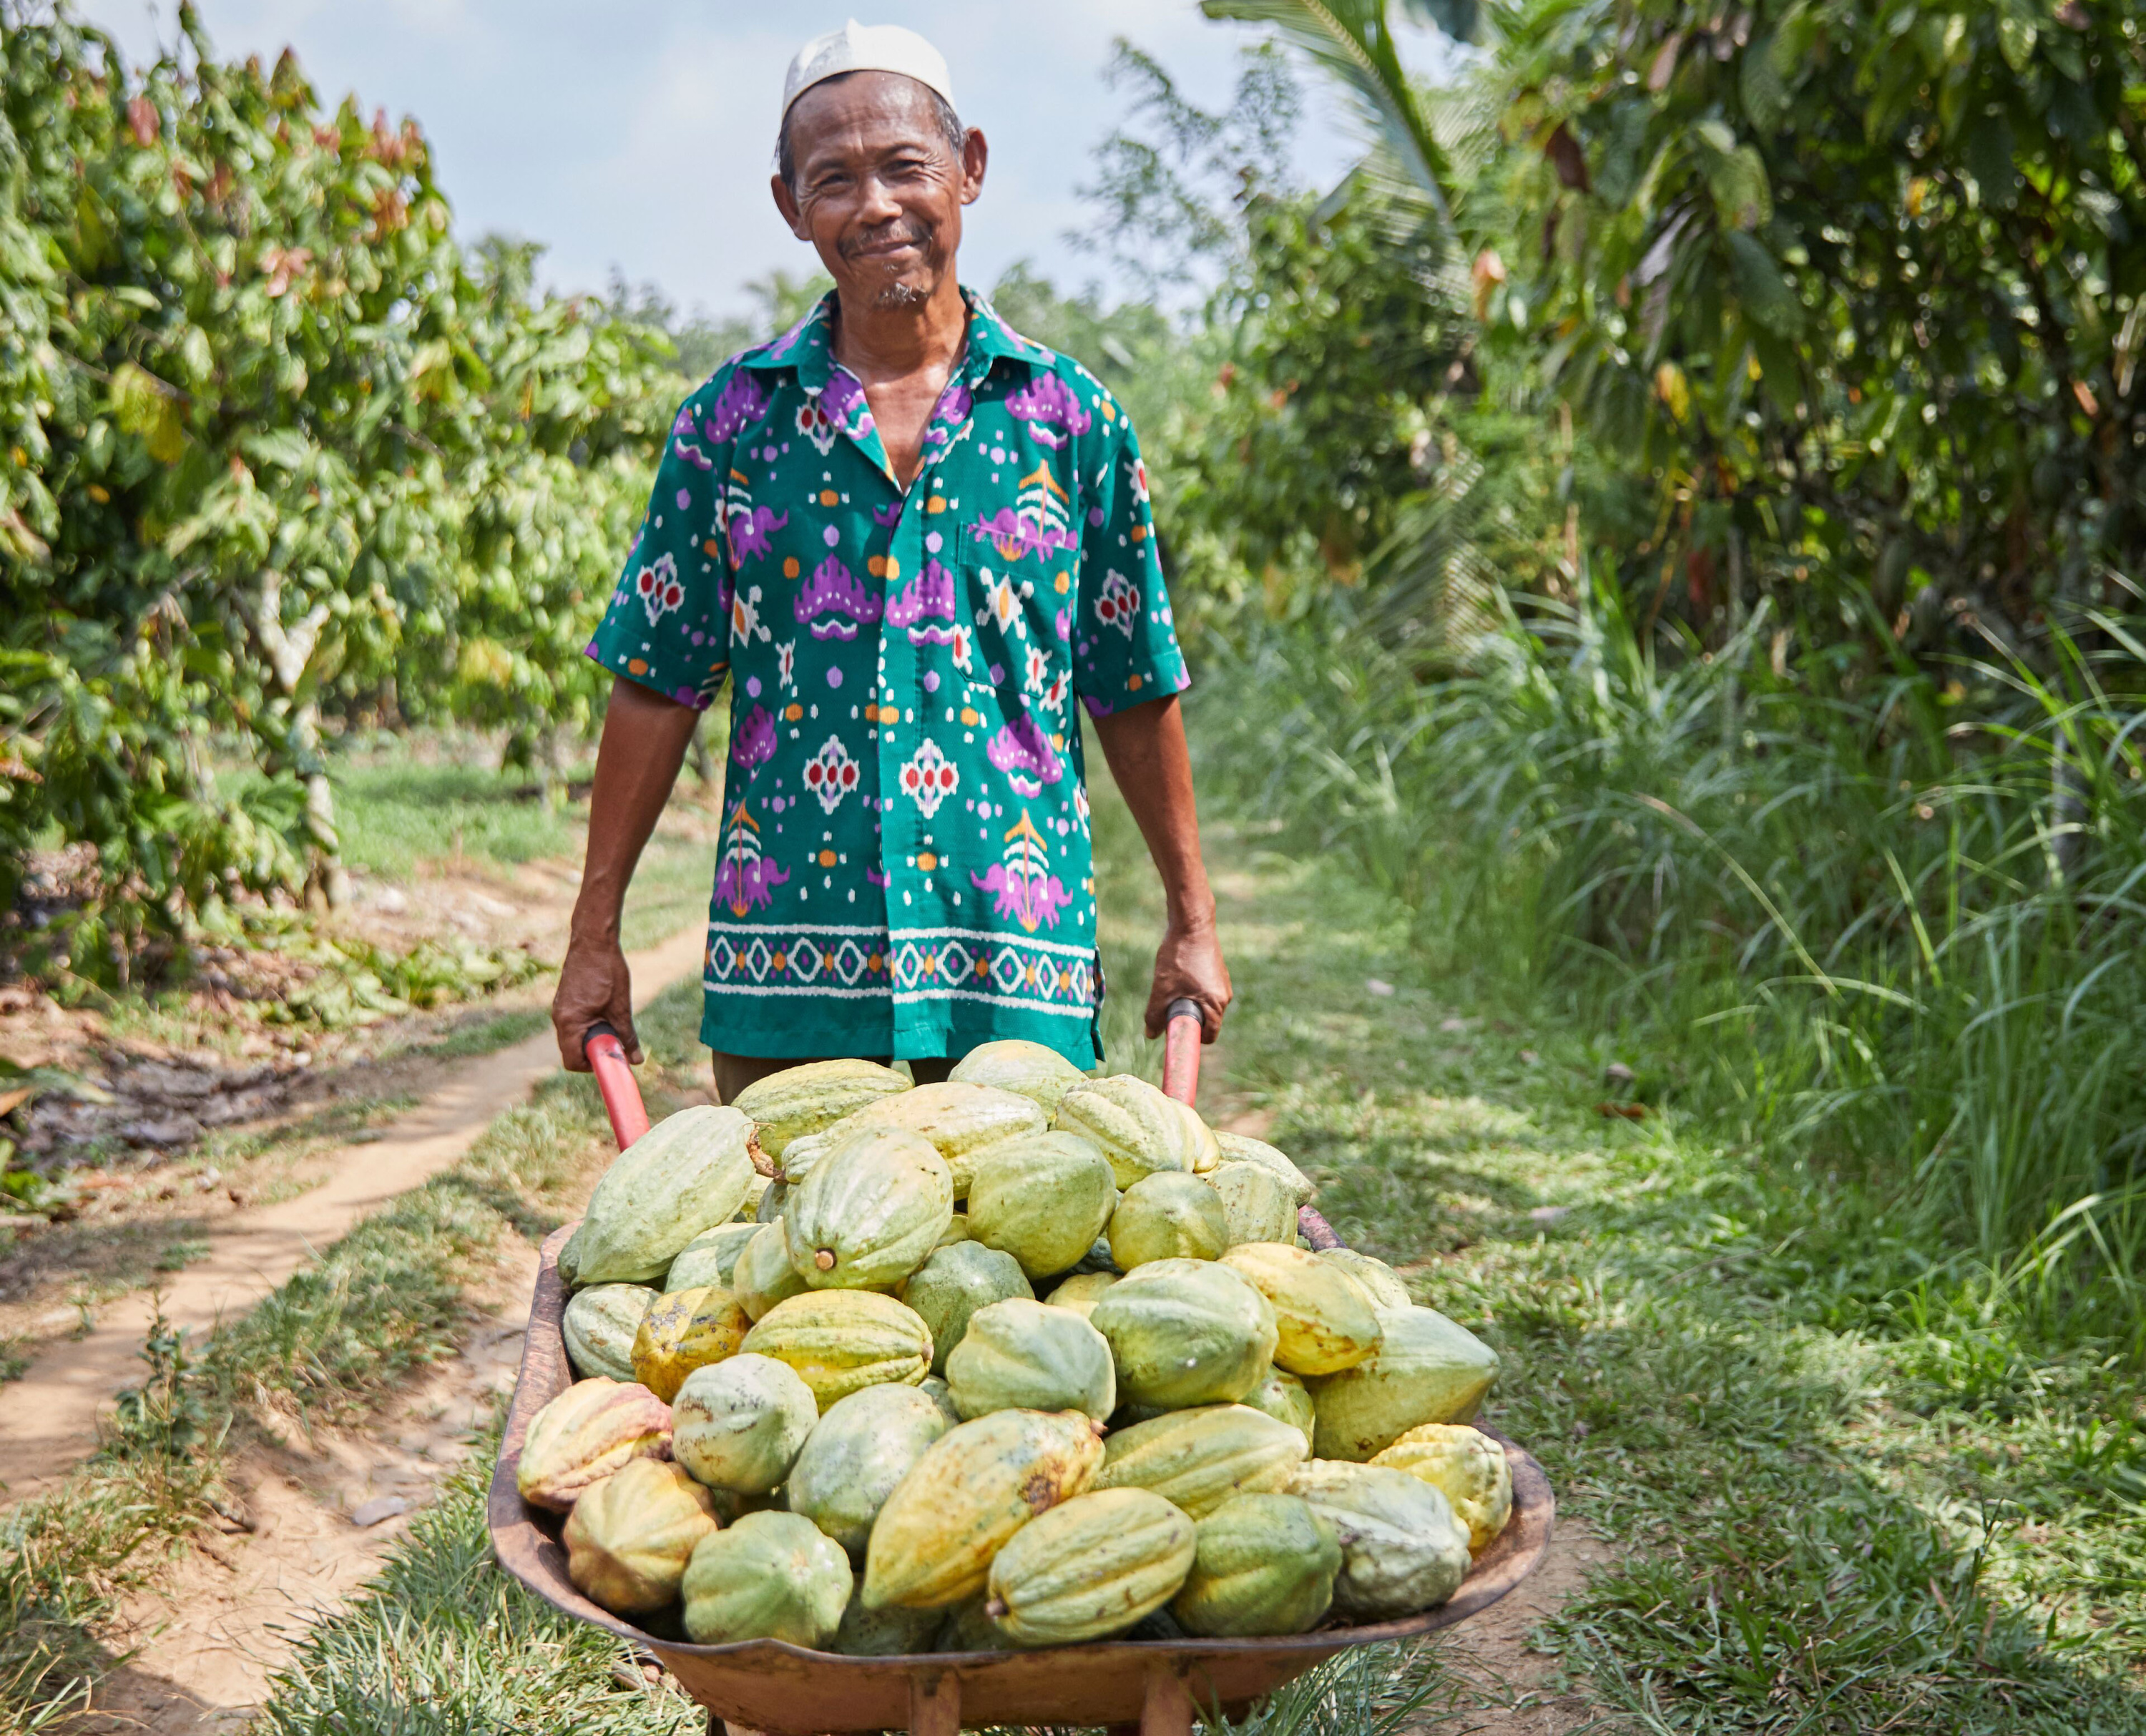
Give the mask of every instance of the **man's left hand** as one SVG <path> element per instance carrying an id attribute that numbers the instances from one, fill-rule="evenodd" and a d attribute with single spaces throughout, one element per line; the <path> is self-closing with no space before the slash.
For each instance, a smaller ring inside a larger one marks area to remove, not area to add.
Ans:
<path id="1" fill-rule="evenodd" d="M 1203 921 L 1172 922 L 1166 929 L 1156 955 L 1153 984 L 1145 1013 L 1146 1035 L 1151 1039 L 1163 1035 L 1170 1003 L 1183 998 L 1191 998 L 1200 1008 L 1203 1043 L 1215 1042 L 1234 990 L 1211 915 Z"/>

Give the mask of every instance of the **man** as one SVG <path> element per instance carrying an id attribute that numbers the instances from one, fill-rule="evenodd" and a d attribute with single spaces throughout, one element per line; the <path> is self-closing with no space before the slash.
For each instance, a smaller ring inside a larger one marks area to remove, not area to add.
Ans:
<path id="1" fill-rule="evenodd" d="M 593 786 L 586 866 L 552 1013 L 566 1065 L 582 1070 L 585 1031 L 608 1020 L 639 1060 L 618 927 L 621 898 L 703 709 L 730 681 L 731 750 L 704 980 L 704 1025 L 721 1097 L 802 1060 L 848 1055 L 906 1060 L 928 1082 L 982 1040 L 1018 1036 L 1046 1044 L 1085 1069 L 1100 1063 L 1094 892 L 1077 700 L 1085 706 L 1166 888 L 1168 915 L 1145 1015 L 1150 1035 L 1178 997 L 1195 1000 L 1211 1042 L 1232 996 L 1202 860 L 1178 694 L 1188 685 L 1156 551 L 1144 471 L 1125 413 L 1081 367 L 1011 331 L 955 274 L 965 209 L 983 189 L 987 143 L 956 120 L 945 60 L 912 32 L 851 25 L 806 45 L 789 69 L 772 194 L 792 232 L 811 243 L 836 287 L 790 333 L 729 361 L 682 406 L 666 446 L 646 517 L 589 654 L 616 674 Z"/>

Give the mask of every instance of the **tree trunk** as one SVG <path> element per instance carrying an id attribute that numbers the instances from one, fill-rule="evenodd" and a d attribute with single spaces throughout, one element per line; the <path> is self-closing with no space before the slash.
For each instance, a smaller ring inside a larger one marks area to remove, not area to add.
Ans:
<path id="1" fill-rule="evenodd" d="M 310 696 L 300 702 L 298 696 L 303 676 L 330 613 L 325 604 L 317 604 L 300 621 L 286 626 L 281 614 L 282 575 L 272 568 L 262 572 L 257 592 L 250 601 L 251 624 L 257 641 L 266 653 L 277 687 L 292 708 L 292 738 L 307 761 L 317 762 L 319 741 L 317 701 Z M 306 772 L 307 829 L 311 855 L 307 885 L 307 898 L 332 910 L 345 908 L 350 901 L 349 877 L 339 857 L 339 841 L 334 822 L 332 786 L 324 771 Z"/>

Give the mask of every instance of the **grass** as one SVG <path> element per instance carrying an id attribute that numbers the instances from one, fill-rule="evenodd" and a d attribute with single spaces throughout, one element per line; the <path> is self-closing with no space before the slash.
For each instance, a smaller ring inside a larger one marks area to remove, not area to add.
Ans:
<path id="1" fill-rule="evenodd" d="M 1213 771 L 1240 811 L 1278 815 L 1295 849 L 1335 851 L 1409 908 L 1413 939 L 1484 995 L 1512 985 L 1620 1036 L 1644 1102 L 1684 1107 L 1780 1165 L 1816 1161 L 1893 1224 L 1971 1304 L 2029 1311 L 2050 1339 L 2104 1341 L 2146 1361 L 2146 965 L 2133 939 L 2146 854 L 2146 766 L 2128 692 L 2145 651 L 2119 630 L 2091 654 L 2056 636 L 2048 680 L 2014 665 L 1963 666 L 1959 681 L 1794 661 L 1761 612 L 1741 639 L 1705 658 L 1659 651 L 1607 585 L 1482 639 L 1465 671 L 1434 675 L 1386 656 L 1336 621 L 1257 634 L 1225 681 L 1235 704 L 1200 715 Z"/>
<path id="2" fill-rule="evenodd" d="M 1489 1415 L 1540 1457 L 1560 1494 L 1561 1519 L 1607 1539 L 1614 1556 L 1538 1635 L 1613 1732 L 2111 1735 L 2146 1732 L 2146 1392 L 2129 1365 L 2080 1343 L 2052 1350 L 2018 1314 L 1984 1309 L 1916 1262 L 1914 1225 L 1842 1207 L 1836 1183 L 1757 1147 L 1724 1145 L 1704 1119 L 1674 1107 L 1634 1122 L 1598 1114 L 1615 1038 L 1520 982 L 1434 974 L 1413 913 L 1337 852 L 1305 857 L 1264 847 L 1259 831 L 1215 829 L 1225 942 L 1240 993 L 1211 1091 L 1268 1110 L 1274 1137 L 1320 1179 L 1322 1206 L 1350 1240 L 1395 1260 L 1418 1293 L 1495 1341 L 1505 1369 Z M 261 1727 L 277 1733 L 537 1728 L 690 1731 L 699 1717 L 668 1691 L 624 1685 L 616 1646 L 552 1614 L 492 1569 L 483 1546 L 481 1459 L 402 1543 L 369 1594 L 316 1624 L 278 1682 Z M 487 1235 L 539 1234 L 556 1215 L 546 1191 L 601 1137 L 585 1086 L 509 1115 L 467 1166 L 367 1225 L 208 1353 L 205 1368 L 249 1371 L 262 1402 L 347 1419 L 454 1339 L 458 1278 Z M 31 1541 L 9 1544 L 0 1594 L 61 1635 L 93 1629 L 101 1584 L 175 1534 L 123 1459 L 96 1473 L 108 1486 L 72 1529 L 61 1507 Z M 1412 1728 L 1471 1729 L 1482 1714 L 1434 1650 L 1412 1659 L 1358 1659 L 1265 1709 L 1259 1736 L 1377 1736 L 1405 1706 Z M 1099 790 L 1095 818 L 1114 1063 L 1153 1059 L 1134 1035 L 1159 901 L 1130 820 Z M 700 1078 L 690 988 L 648 1021 L 654 1058 L 676 1079 Z M 28 1654 L 11 1641 L 0 1681 Z"/>
<path id="3" fill-rule="evenodd" d="M 160 1349 L 131 1424 L 125 1411 L 106 1451 L 53 1490 L 0 1514 L 0 1729 L 33 1729 L 78 1709 L 97 1679 L 117 1663 L 98 1641 L 99 1628 L 131 1592 L 152 1582 L 210 1510 L 222 1464 L 255 1418 L 270 1411 L 309 1428 L 361 1422 L 421 1370 L 452 1354 L 468 1324 L 467 1286 L 506 1236 L 540 1240 L 560 1222 L 565 1203 L 603 1159 L 610 1136 L 589 1080 L 561 1078 L 497 1120 L 462 1163 L 358 1225 L 256 1308 L 197 1347 L 176 1339 Z M 659 1055 L 685 1059 L 697 1018 L 697 989 L 665 996 L 648 1016 Z M 645 1078 L 654 1109 L 661 1113 L 677 1075 L 659 1072 Z"/>

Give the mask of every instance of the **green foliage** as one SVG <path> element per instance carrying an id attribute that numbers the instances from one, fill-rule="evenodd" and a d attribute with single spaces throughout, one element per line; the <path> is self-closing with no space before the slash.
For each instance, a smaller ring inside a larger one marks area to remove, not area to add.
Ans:
<path id="1" fill-rule="evenodd" d="M 1984 632 L 2041 656 L 2043 611 L 2120 600 L 2146 554 L 2140 425 L 2131 388 L 2146 311 L 2133 293 L 2146 266 L 2146 55 L 2133 7 L 2015 0 L 1973 8 L 1855 0 L 1779 0 L 1700 19 L 1672 0 L 1553 0 L 1494 9 L 1502 36 L 1490 80 L 1507 148 L 1490 174 L 1506 222 L 1505 281 L 1486 298 L 1487 320 L 1653 482 L 1659 507 L 1654 541 L 1675 559 L 1659 571 L 1698 622 L 1765 594 L 1808 643 L 1901 639 L 1921 652 Z M 1723 573 L 1734 538 L 1754 551 L 1744 574 Z"/>
<path id="2" fill-rule="evenodd" d="M 0 347 L 0 899 L 12 899 L 22 853 L 46 828 L 96 845 L 118 955 L 144 924 L 166 925 L 233 887 L 288 886 L 309 874 L 332 895 L 336 833 L 322 756 L 322 714 L 382 710 L 506 726 L 523 757 L 558 727 L 587 724 L 603 683 L 580 653 L 644 496 L 646 467 L 677 388 L 664 338 L 586 301 L 531 301 L 529 253 L 497 246 L 466 259 L 417 126 L 320 110 L 295 62 L 219 63 L 191 8 L 182 8 L 182 47 L 137 72 L 65 7 L 0 17 L 0 236 L 10 342 Z M 214 800 L 200 771 L 205 731 L 221 726 L 247 736 L 270 781 L 245 801 Z M 76 969 L 94 973 L 103 947 L 76 945 Z"/>
<path id="3" fill-rule="evenodd" d="M 2138 674 L 2071 658 L 2062 684 L 2044 686 L 2019 669 L 2010 721 L 1979 756 L 1955 759 L 1944 692 L 1922 676 L 1814 714 L 1794 670 L 1774 670 L 1763 649 L 1764 620 L 1711 661 L 1658 661 L 1607 585 L 1479 644 L 1475 668 L 1428 681 L 1367 645 L 1305 631 L 1268 638 L 1227 683 L 1239 706 L 1204 719 L 1210 777 L 1237 780 L 1241 801 L 1289 817 L 1419 911 L 1419 938 L 1458 970 L 1535 983 L 1590 1009 L 1654 1064 L 1641 1075 L 1644 1099 L 1702 1110 L 1763 1150 L 1821 1157 L 1834 1174 L 1860 1178 L 1934 1249 L 1959 1248 L 1990 1302 L 2031 1314 L 2053 1333 L 2142 1330 L 2139 1275 L 2146 1270 L 2146 1056 L 2133 1010 L 2146 990 L 2127 920 L 2146 824 L 2133 711 L 2104 696 L 2102 678 Z M 2052 832 L 2049 796 L 2058 770 L 2073 780 L 2076 833 Z"/>

